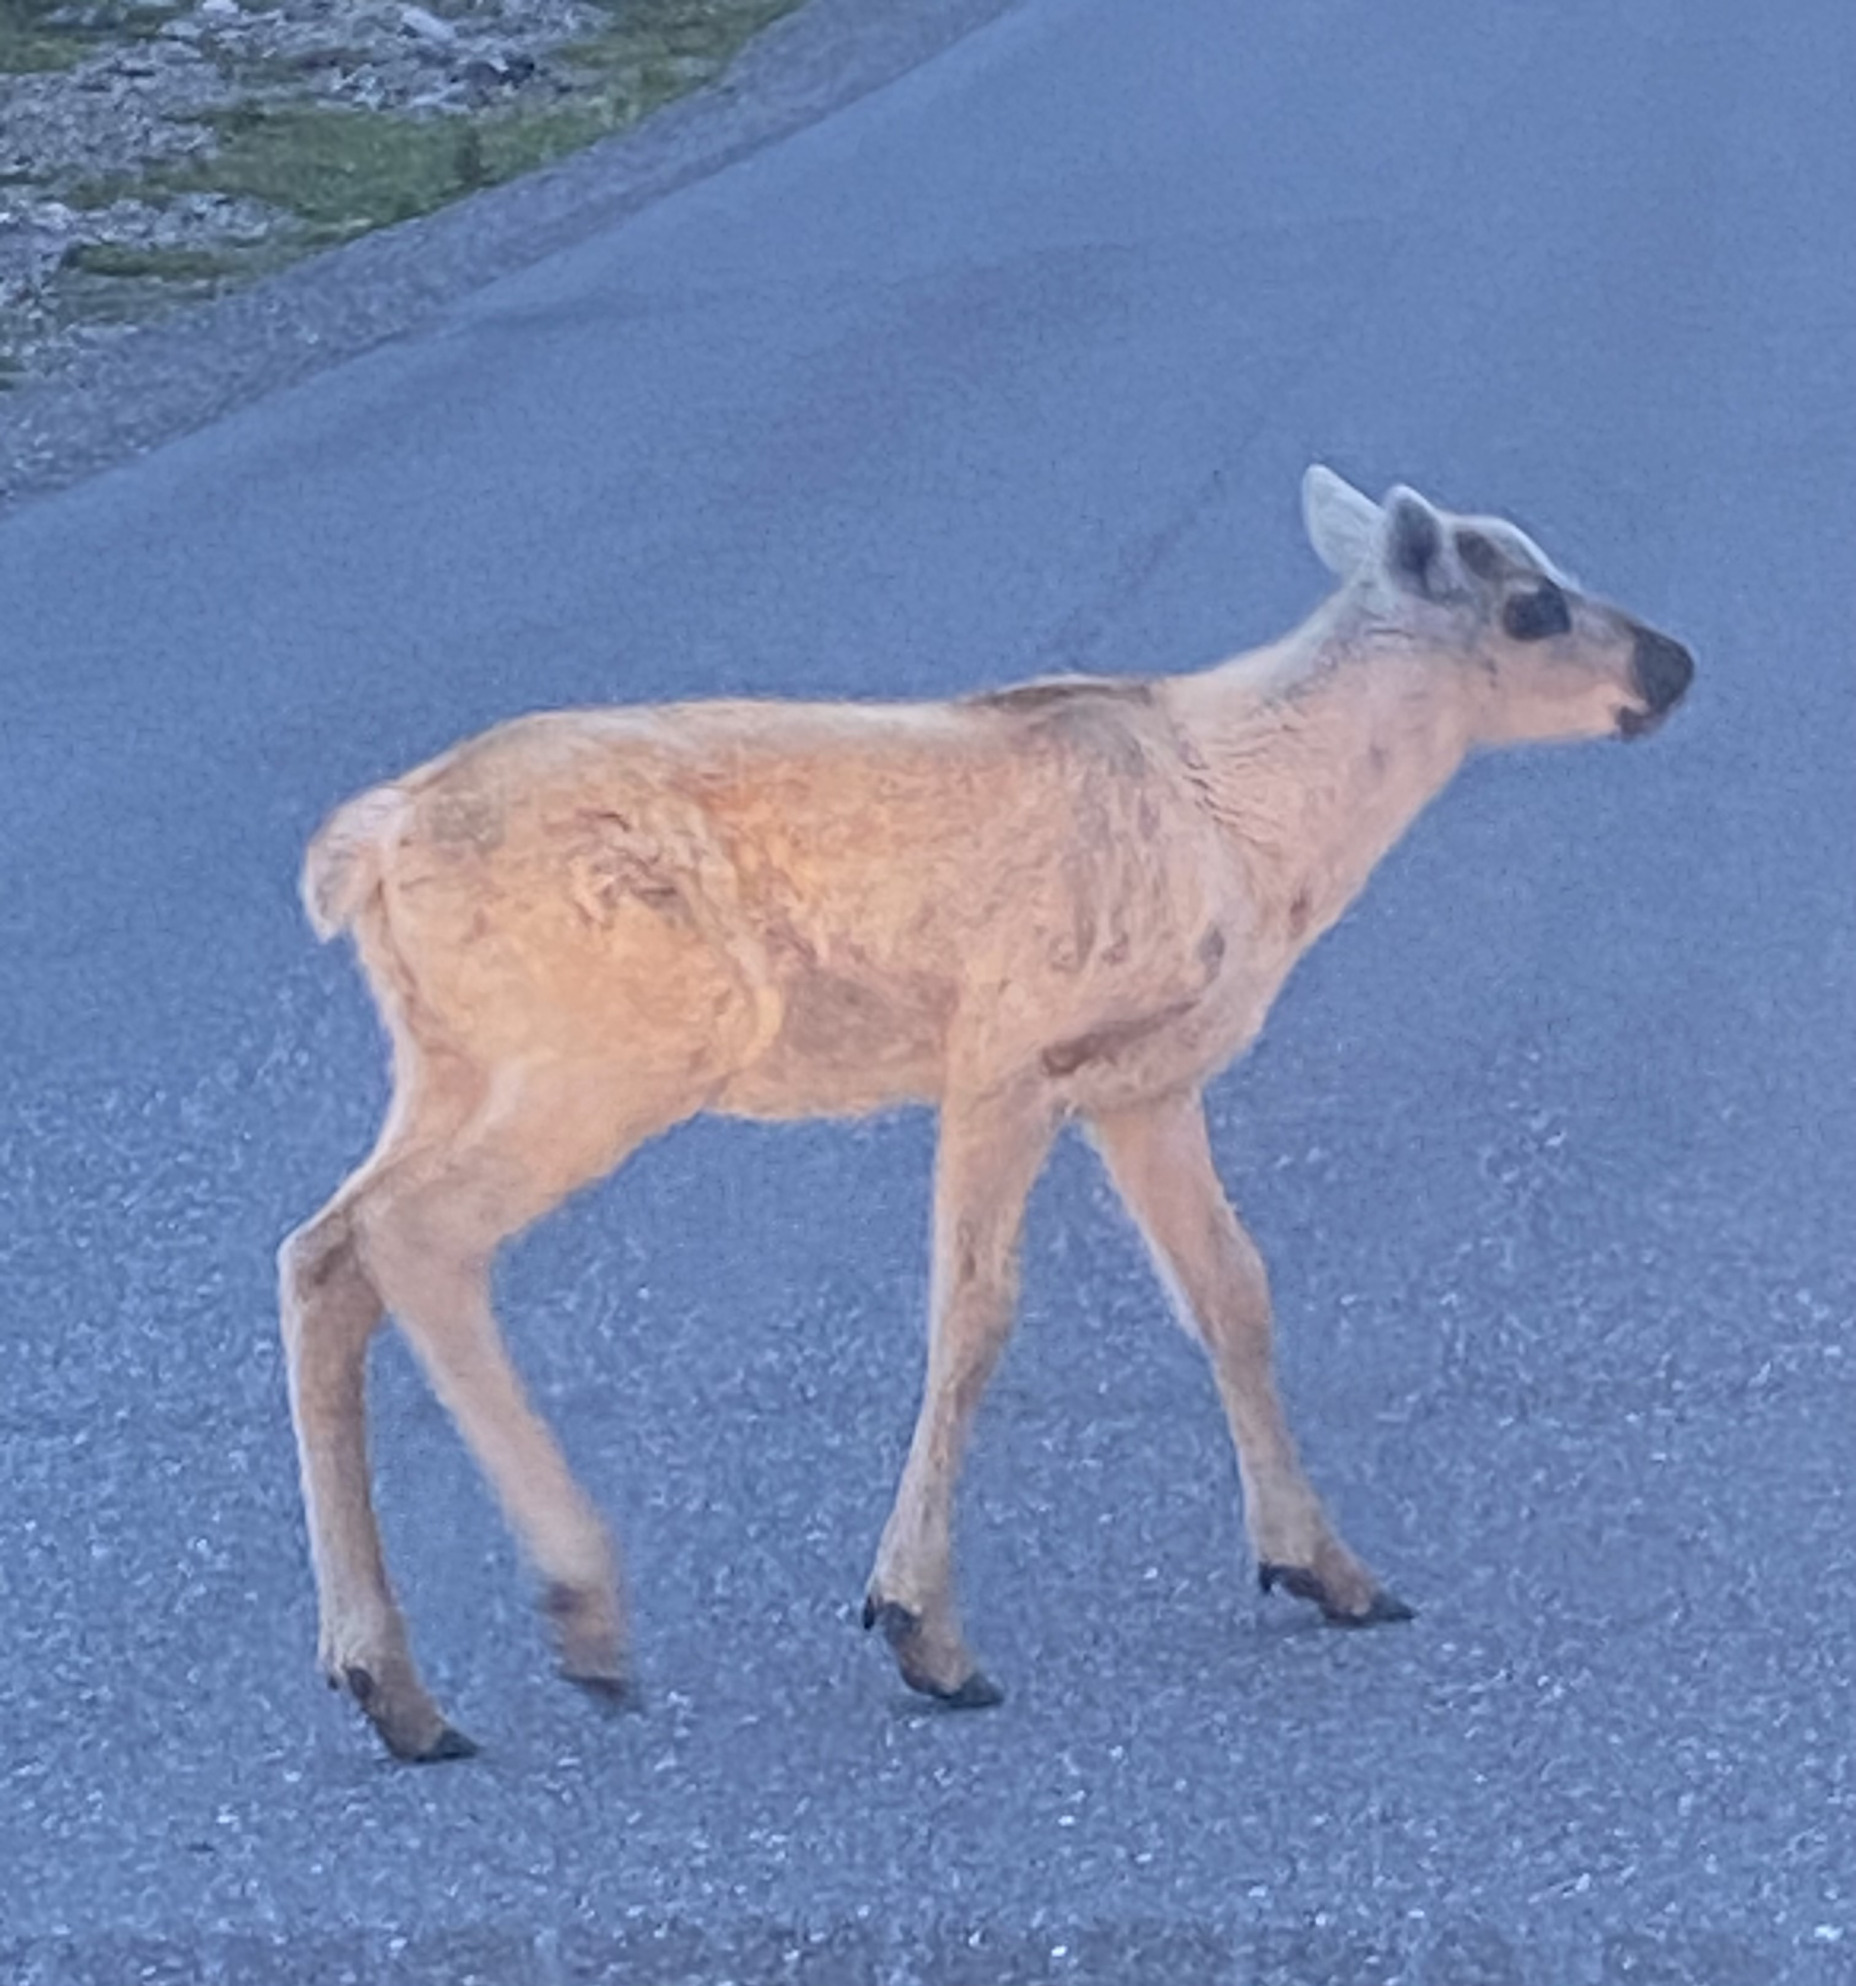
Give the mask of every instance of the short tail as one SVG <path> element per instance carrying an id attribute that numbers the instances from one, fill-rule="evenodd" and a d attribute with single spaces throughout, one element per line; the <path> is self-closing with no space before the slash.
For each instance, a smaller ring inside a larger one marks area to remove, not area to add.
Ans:
<path id="1" fill-rule="evenodd" d="M 350 926 L 357 914 L 381 887 L 385 853 L 406 814 L 408 798 L 401 790 L 389 784 L 366 791 L 338 807 L 313 838 L 306 853 L 299 887 L 306 915 L 317 937 L 325 942 Z"/>

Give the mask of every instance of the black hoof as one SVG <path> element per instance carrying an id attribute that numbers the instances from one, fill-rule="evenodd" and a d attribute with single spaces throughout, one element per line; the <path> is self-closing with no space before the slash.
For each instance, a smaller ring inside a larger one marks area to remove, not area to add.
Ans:
<path id="1" fill-rule="evenodd" d="M 430 1705 L 409 1707 L 384 1693 L 372 1672 L 358 1664 L 344 1667 L 341 1680 L 394 1758 L 406 1763 L 434 1763 L 477 1756 L 478 1746 L 461 1732 L 439 1720 L 432 1736 L 420 1735 L 433 1727 Z"/>
<path id="2" fill-rule="evenodd" d="M 1266 1595 L 1279 1585 L 1291 1596 L 1317 1604 L 1329 1624 L 1357 1628 L 1414 1620 L 1415 1610 L 1384 1589 L 1376 1590 L 1366 1610 L 1355 1614 L 1336 1605 L 1318 1576 L 1307 1568 L 1264 1562 L 1258 1566 L 1259 1589 Z"/>
<path id="3" fill-rule="evenodd" d="M 866 1598 L 862 1618 L 866 1632 L 880 1627 L 889 1646 L 898 1659 L 903 1681 L 910 1689 L 948 1709 L 965 1710 L 992 1707 L 1004 1701 L 1004 1691 L 977 1668 L 956 1685 L 943 1684 L 914 1665 L 911 1646 L 921 1629 L 921 1616 L 897 1601 L 881 1601 L 872 1596 Z"/>
<path id="4" fill-rule="evenodd" d="M 447 1724 L 429 1746 L 412 1756 L 411 1762 L 425 1764 L 465 1759 L 479 1755 L 479 1746 L 466 1735 Z"/>
<path id="5" fill-rule="evenodd" d="M 1004 1691 L 981 1671 L 976 1669 L 960 1684 L 952 1689 L 905 1677 L 912 1688 L 950 1710 L 970 1710 L 994 1707 L 1004 1701 Z"/>
<path id="6" fill-rule="evenodd" d="M 1334 1613 L 1327 1616 L 1334 1624 L 1349 1627 L 1362 1627 L 1411 1621 L 1416 1618 L 1416 1610 L 1385 1589 L 1377 1590 L 1365 1614 L 1355 1615 Z"/>

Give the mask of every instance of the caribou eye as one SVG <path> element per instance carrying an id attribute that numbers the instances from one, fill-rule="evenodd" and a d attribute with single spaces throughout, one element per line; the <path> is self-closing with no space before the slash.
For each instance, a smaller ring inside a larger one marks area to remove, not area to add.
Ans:
<path id="1" fill-rule="evenodd" d="M 1503 626 L 1508 636 L 1519 641 L 1533 641 L 1567 633 L 1573 624 L 1565 596 L 1557 586 L 1547 584 L 1529 593 L 1516 596 L 1507 601 L 1503 614 Z"/>

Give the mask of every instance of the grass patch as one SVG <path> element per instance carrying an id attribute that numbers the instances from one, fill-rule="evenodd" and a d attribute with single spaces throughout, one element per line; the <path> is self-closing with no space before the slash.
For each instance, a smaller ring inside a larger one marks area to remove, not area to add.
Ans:
<path id="1" fill-rule="evenodd" d="M 709 55 L 723 42 L 737 47 L 749 36 L 792 8 L 796 0 L 593 0 L 612 23 L 609 29 L 586 46 L 620 45 L 636 55 L 661 53 L 682 56 Z"/>
<path id="2" fill-rule="evenodd" d="M 151 4 L 92 7 L 81 24 L 53 17 L 69 11 L 64 0 L 0 0 L 0 75 L 68 69 L 97 49 L 125 38 L 140 39 L 155 33 L 174 12 L 173 6 L 156 0 Z"/>
<path id="3" fill-rule="evenodd" d="M 223 249 L 171 246 L 141 246 L 107 242 L 76 244 L 65 252 L 60 266 L 77 273 L 101 277 L 191 283 L 215 280 L 241 272 L 249 259 Z"/>
<path id="4" fill-rule="evenodd" d="M 94 41 L 67 28 L 55 27 L 45 18 L 54 11 L 50 0 L 0 0 L 0 74 L 15 74 L 56 70 L 72 66 L 94 47 Z"/>
<path id="5" fill-rule="evenodd" d="M 797 0 L 599 0 L 612 26 L 562 51 L 568 59 L 622 87 L 653 98 L 652 106 L 712 78 L 751 36 L 793 8 Z"/>
<path id="6" fill-rule="evenodd" d="M 75 66 L 89 50 L 87 44 L 74 37 L 14 32 L 4 18 L 0 18 L 0 76 L 57 71 Z"/>
<path id="7" fill-rule="evenodd" d="M 329 243 L 423 215 L 465 194 L 515 177 L 635 123 L 663 104 L 720 74 L 748 37 L 797 5 L 799 0 L 615 0 L 612 29 L 562 52 L 579 85 L 569 99 L 549 105 L 417 118 L 382 111 L 314 106 L 241 107 L 208 118 L 221 140 L 216 155 L 159 169 L 153 183 L 172 191 L 201 190 L 248 196 L 295 213 L 306 223 L 312 244 Z"/>
<path id="8" fill-rule="evenodd" d="M 432 211 L 474 191 L 511 179 L 633 125 L 660 106 L 720 76 L 745 42 L 802 0 L 596 0 L 606 24 L 595 34 L 542 60 L 555 81 L 481 109 L 422 116 L 315 103 L 317 58 L 249 65 L 272 87 L 299 84 L 309 101 L 254 103 L 210 113 L 202 120 L 218 139 L 214 153 L 150 164 L 140 172 L 59 185 L 56 196 L 72 207 L 95 210 L 127 196 L 157 206 L 185 192 L 244 196 L 279 211 L 278 223 L 264 239 L 159 248 L 95 242 L 72 247 L 51 290 L 54 312 L 63 328 L 138 321 L 284 268 L 307 253 Z M 37 67 L 68 66 L 96 48 L 154 32 L 177 11 L 174 0 L 92 0 L 75 26 L 51 19 L 61 0 L 0 0 L 0 73 L 30 43 Z M 0 349 L 0 389 L 27 373 Z M 426 0 L 440 13 L 456 14 L 463 0 Z"/>
<path id="9" fill-rule="evenodd" d="M 307 225 L 312 243 L 331 242 L 423 215 L 469 192 L 516 176 L 621 126 L 602 103 L 578 103 L 540 111 L 413 119 L 383 111 L 317 107 L 243 108 L 211 116 L 221 142 L 215 155 L 158 169 L 153 183 L 166 192 L 210 191 L 255 199 L 295 214 Z"/>
<path id="10" fill-rule="evenodd" d="M 422 215 L 483 181 L 477 170 L 474 126 L 459 118 L 412 120 L 384 112 L 321 107 L 239 108 L 209 118 L 221 141 L 216 155 L 158 169 L 156 183 L 171 191 L 211 191 L 251 197 L 299 215 L 322 241 L 335 239 Z"/>

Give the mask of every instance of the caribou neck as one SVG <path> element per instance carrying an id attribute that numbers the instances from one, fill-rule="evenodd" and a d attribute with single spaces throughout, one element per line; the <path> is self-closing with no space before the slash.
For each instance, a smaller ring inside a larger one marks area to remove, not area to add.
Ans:
<path id="1" fill-rule="evenodd" d="M 1339 918 L 1381 858 L 1460 766 L 1471 738 L 1465 665 L 1329 606 L 1288 638 L 1171 685 L 1187 759 L 1205 804 L 1220 825 L 1267 930 L 1279 926 L 1298 949 Z"/>

